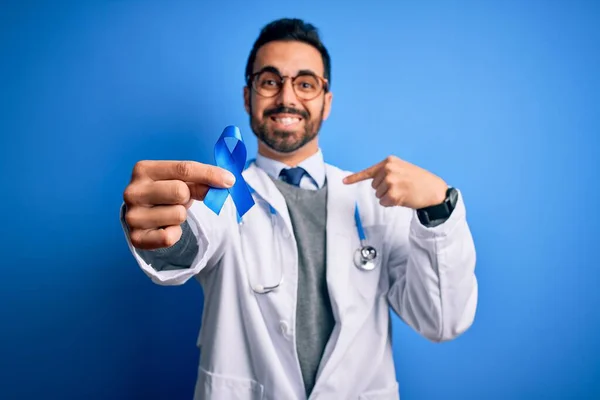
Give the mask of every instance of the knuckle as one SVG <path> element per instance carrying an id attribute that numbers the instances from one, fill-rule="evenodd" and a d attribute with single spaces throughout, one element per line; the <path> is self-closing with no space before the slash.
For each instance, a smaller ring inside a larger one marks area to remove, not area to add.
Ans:
<path id="1" fill-rule="evenodd" d="M 187 186 L 184 182 L 180 181 L 179 181 L 172 187 L 174 201 L 177 203 L 183 203 L 187 202 L 189 195 L 189 190 Z"/>
<path id="2" fill-rule="evenodd" d="M 177 223 L 181 224 L 182 223 L 187 219 L 187 212 L 186 208 L 182 205 L 178 205 L 175 209 L 175 216 Z"/>
<path id="3" fill-rule="evenodd" d="M 176 171 L 179 176 L 183 178 L 187 178 L 191 176 L 192 172 L 192 164 L 188 161 L 182 161 L 177 163 L 176 167 Z"/>
<path id="4" fill-rule="evenodd" d="M 136 226 L 137 218 L 135 214 L 135 210 L 128 210 L 125 215 L 125 220 L 128 226 L 133 227 L 135 227 Z"/>
<path id="5" fill-rule="evenodd" d="M 179 227 L 174 227 L 173 229 L 167 230 L 161 230 L 161 241 L 162 245 L 166 247 L 170 247 L 177 243 L 179 240 L 182 234 L 181 228 Z"/>
<path id="6" fill-rule="evenodd" d="M 148 163 L 146 160 L 142 160 L 137 162 L 134 166 L 132 176 L 135 177 L 140 177 L 145 175 L 148 167 Z"/>
<path id="7" fill-rule="evenodd" d="M 139 194 L 138 190 L 136 186 L 131 184 L 126 187 L 126 188 L 123 193 L 123 199 L 126 204 L 130 204 L 135 203 L 136 199 L 139 198 Z"/>
<path id="8" fill-rule="evenodd" d="M 130 234 L 130 239 L 133 246 L 137 248 L 142 248 L 144 245 L 142 238 L 141 232 L 138 230 L 132 230 Z"/>
<path id="9" fill-rule="evenodd" d="M 211 167 L 207 168 L 206 169 L 204 173 L 206 178 L 208 182 L 213 182 L 216 178 L 216 172 L 214 168 L 209 168 Z"/>
<path id="10" fill-rule="evenodd" d="M 159 233 L 159 241 L 161 246 L 164 247 L 168 247 L 172 246 L 173 243 L 171 243 L 172 241 L 169 237 L 169 235 L 167 231 L 163 229 L 162 229 L 158 231 Z"/>

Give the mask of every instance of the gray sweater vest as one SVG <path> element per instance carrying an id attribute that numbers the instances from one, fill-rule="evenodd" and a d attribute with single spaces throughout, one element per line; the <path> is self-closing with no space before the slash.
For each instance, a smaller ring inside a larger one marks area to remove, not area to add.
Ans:
<path id="1" fill-rule="evenodd" d="M 298 249 L 298 279 L 296 321 L 296 340 L 298 356 L 306 390 L 307 397 L 312 390 L 323 352 L 335 324 L 328 292 L 326 278 L 326 249 L 327 185 L 319 190 L 305 190 L 278 180 L 273 180 L 285 199 L 293 227 Z"/>

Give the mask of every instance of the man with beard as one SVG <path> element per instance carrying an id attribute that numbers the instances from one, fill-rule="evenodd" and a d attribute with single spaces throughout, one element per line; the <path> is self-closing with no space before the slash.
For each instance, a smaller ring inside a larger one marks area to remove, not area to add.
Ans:
<path id="1" fill-rule="evenodd" d="M 131 181 L 125 190 L 121 218 L 129 247 L 142 270 L 158 285 L 181 285 L 193 277 L 201 283 L 205 297 L 203 320 L 198 340 L 201 356 L 195 392 L 196 399 L 353 399 L 358 398 L 399 399 L 399 390 L 393 362 L 389 312 L 390 308 L 407 324 L 428 339 L 438 342 L 455 339 L 472 325 L 477 303 L 477 281 L 474 273 L 475 251 L 460 192 L 432 173 L 393 156 L 352 175 L 325 162 L 317 140 L 322 122 L 330 115 L 332 101 L 330 57 L 314 26 L 297 19 L 280 19 L 263 28 L 248 58 L 244 99 L 251 127 L 258 139 L 258 157 L 243 171 L 243 184 L 251 188 L 255 204 L 240 222 L 231 196 L 217 215 L 203 201 L 210 188 L 228 188 L 235 184 L 233 175 L 222 168 L 191 161 L 139 161 L 134 168 Z"/>

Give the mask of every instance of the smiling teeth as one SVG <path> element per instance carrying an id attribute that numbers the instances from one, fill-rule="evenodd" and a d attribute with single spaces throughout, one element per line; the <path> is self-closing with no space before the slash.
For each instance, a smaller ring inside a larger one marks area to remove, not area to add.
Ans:
<path id="1" fill-rule="evenodd" d="M 287 118 L 276 118 L 275 121 L 284 125 L 291 125 L 291 124 L 299 122 L 299 118 L 285 117 Z"/>

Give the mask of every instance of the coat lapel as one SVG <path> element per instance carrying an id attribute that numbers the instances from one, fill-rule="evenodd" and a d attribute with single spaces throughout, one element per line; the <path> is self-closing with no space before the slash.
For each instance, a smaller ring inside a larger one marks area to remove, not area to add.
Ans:
<path id="1" fill-rule="evenodd" d="M 354 267 L 353 256 L 359 244 L 358 233 L 354 217 L 356 202 L 359 197 L 356 185 L 345 185 L 342 181 L 346 175 L 340 170 L 327 164 L 327 182 L 328 188 L 327 213 L 327 284 L 335 318 L 336 324 L 324 353 L 319 370 L 314 393 L 316 394 L 329 385 L 329 379 L 339 367 L 350 348 L 352 342 L 366 315 L 369 308 L 369 301 L 360 295 L 356 281 L 351 276 L 351 272 Z"/>
<path id="2" fill-rule="evenodd" d="M 327 285 L 336 321 L 342 320 L 351 302 L 349 287 L 349 269 L 352 263 L 351 235 L 356 233 L 353 215 L 354 215 L 355 196 L 353 187 L 345 185 L 342 181 L 344 174 L 339 170 L 328 165 L 326 169 L 328 190 L 327 195 L 327 220 L 326 241 Z"/>

